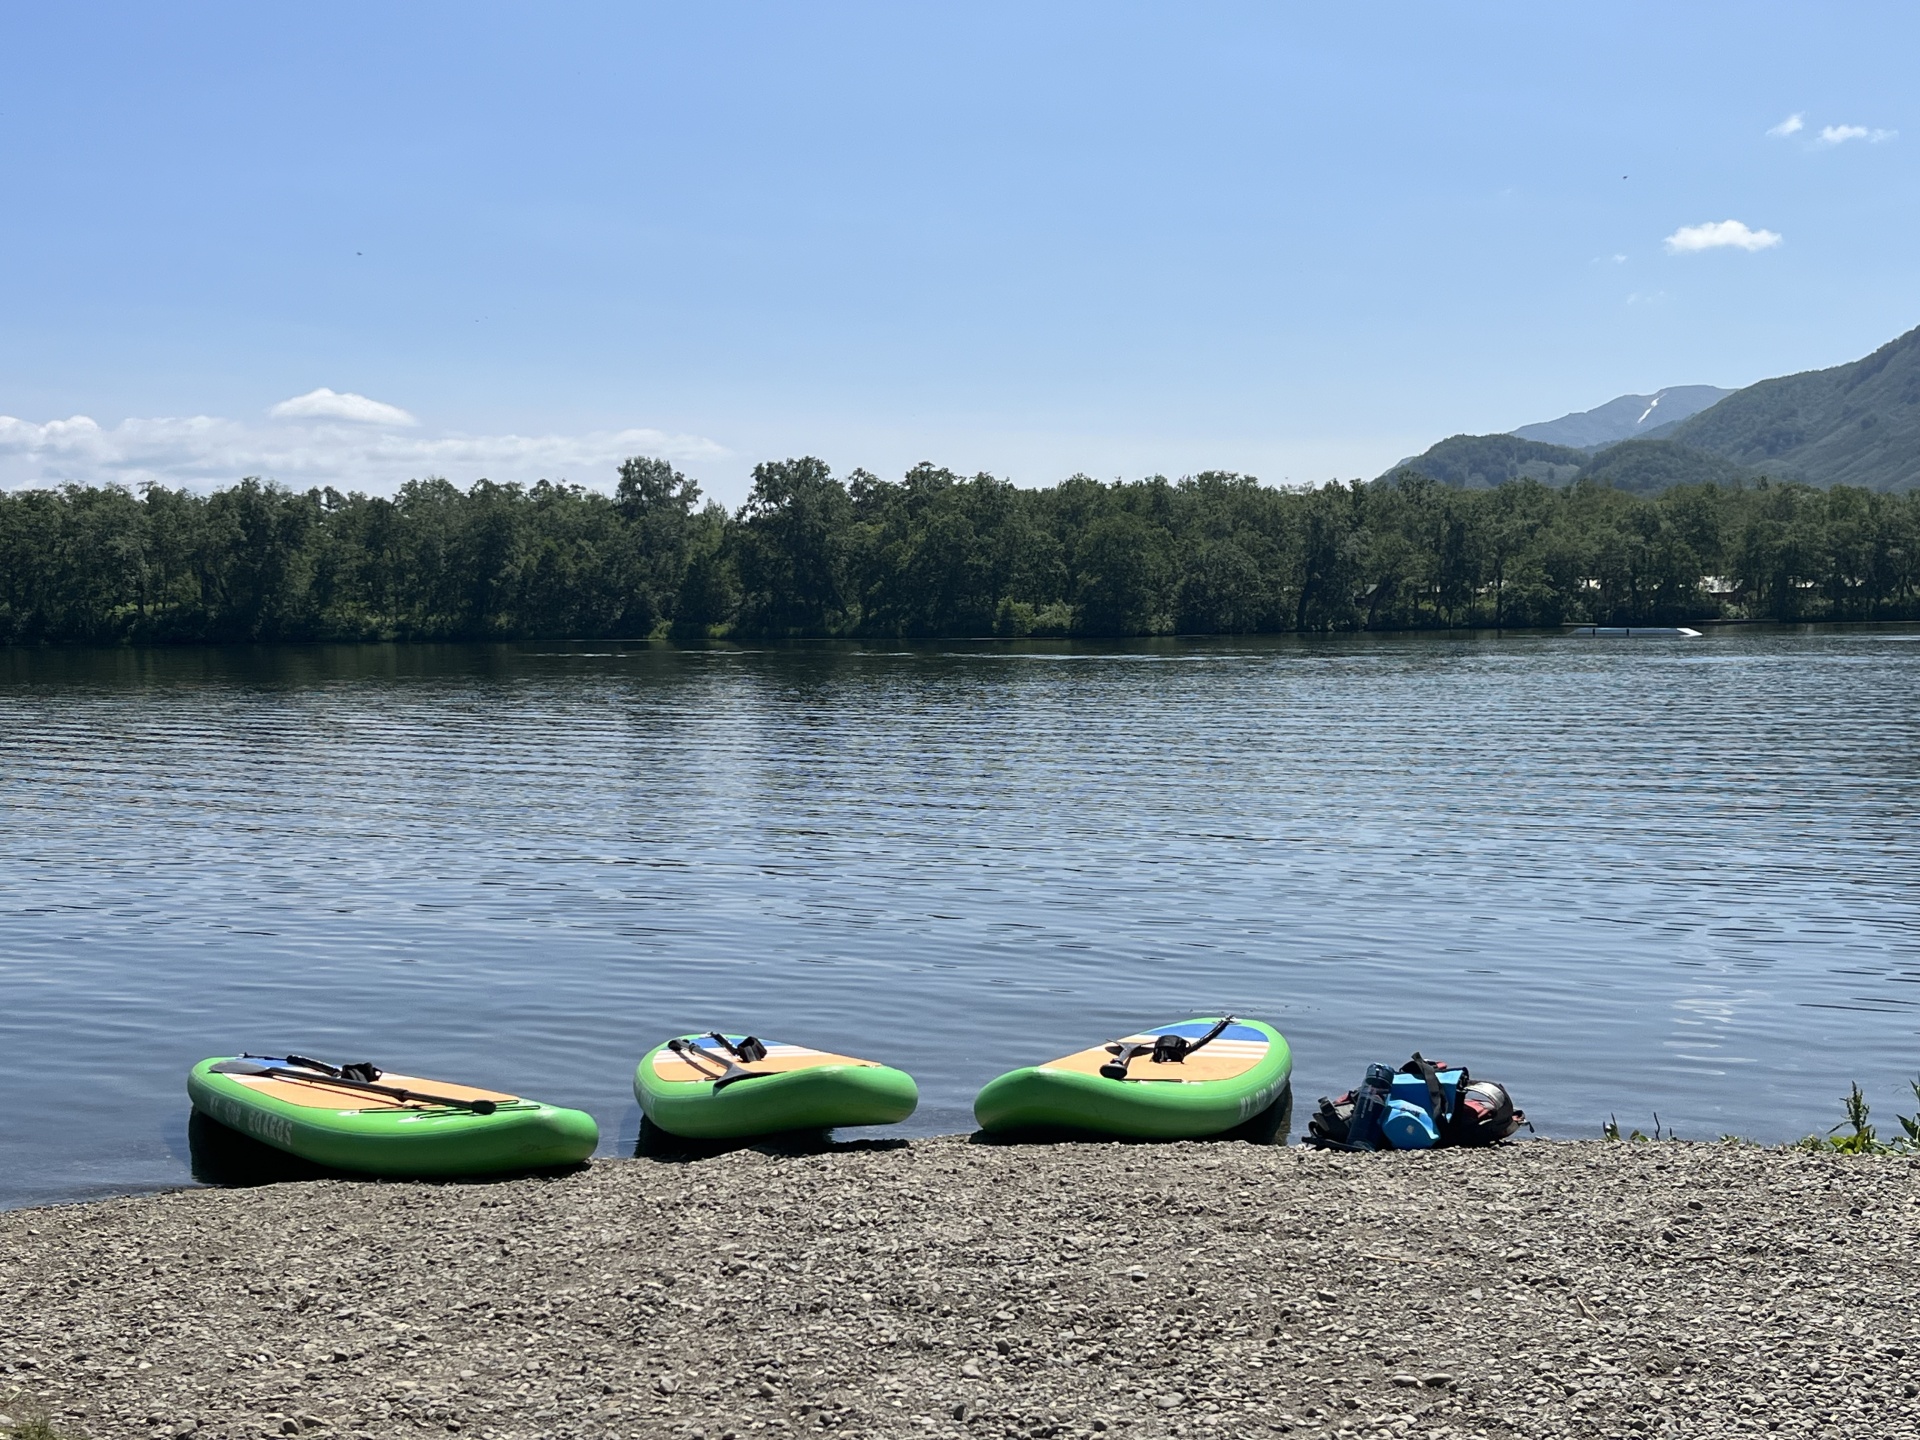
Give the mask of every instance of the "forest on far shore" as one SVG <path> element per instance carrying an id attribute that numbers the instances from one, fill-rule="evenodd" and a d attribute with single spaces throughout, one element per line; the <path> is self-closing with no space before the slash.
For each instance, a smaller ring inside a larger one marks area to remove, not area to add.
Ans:
<path id="1" fill-rule="evenodd" d="M 922 464 L 896 483 L 856 470 L 843 482 L 813 457 L 758 465 L 749 501 L 731 514 L 660 459 L 626 461 L 611 496 L 575 485 L 411 482 L 390 498 L 318 489 L 296 492 L 250 478 L 206 496 L 171 488 L 70 487 L 0 493 L 0 644 L 731 636 L 1108 636 L 1680 622 L 1709 618 L 1920 619 L 1920 495 L 1773 483 L 1680 485 L 1646 497 L 1585 480 L 1557 489 L 1527 479 L 1469 492 L 1409 472 L 1378 482 L 1279 490 L 1231 473 L 1108 484 L 1081 476 L 1038 490 Z"/>

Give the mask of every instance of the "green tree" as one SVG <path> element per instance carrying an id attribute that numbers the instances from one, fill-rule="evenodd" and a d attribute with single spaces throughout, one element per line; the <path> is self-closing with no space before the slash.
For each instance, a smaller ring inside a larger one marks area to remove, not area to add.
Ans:
<path id="1" fill-rule="evenodd" d="M 1292 627 L 1297 631 L 1350 628 L 1358 623 L 1355 599 L 1362 572 L 1363 541 L 1351 494 L 1336 482 L 1302 495 L 1298 515 L 1299 555 Z"/>
<path id="2" fill-rule="evenodd" d="M 303 639 L 311 636 L 308 584 L 312 569 L 308 543 L 319 520 L 319 493 L 295 494 L 254 477 L 214 494 L 206 502 L 196 558 L 209 638 L 237 640 Z"/>
<path id="3" fill-rule="evenodd" d="M 686 569 L 673 605 L 675 630 L 684 635 L 704 635 L 715 628 L 731 624 L 740 602 L 740 588 L 734 561 L 728 545 L 728 516 L 723 506 L 711 502 L 690 522 Z"/>
<path id="4" fill-rule="evenodd" d="M 203 496 L 166 487 L 67 487 L 0 493 L 0 640 L 9 643 L 389 638 L 430 639 L 674 634 L 845 635 L 1129 634 L 1536 625 L 1586 619 L 1669 623 L 1719 614 L 1780 619 L 1920 618 L 1920 496 L 1759 482 L 1681 484 L 1644 496 L 1586 476 L 1560 489 L 1523 478 L 1465 491 L 1410 472 L 1379 483 L 1280 491 L 1228 472 L 1108 485 L 1081 475 L 1037 490 L 921 464 L 893 482 L 856 470 L 844 486 L 812 457 L 758 466 L 750 501 L 732 516 L 664 461 L 639 456 L 622 465 L 610 496 L 575 484 L 409 481 L 391 499 L 325 488 L 299 493 L 253 478 Z M 1703 588 L 1707 575 L 1731 580 L 1731 595 Z"/>
<path id="5" fill-rule="evenodd" d="M 1122 636 L 1153 633 L 1171 628 L 1165 533 L 1137 514 L 1125 512 L 1101 516 L 1090 523 L 1075 550 L 1074 600 L 1081 634 Z"/>
<path id="6" fill-rule="evenodd" d="M 677 599 L 686 580 L 697 532 L 696 513 L 701 488 L 658 457 L 634 457 L 622 463 L 614 500 L 630 536 L 631 594 L 625 616 L 627 628 L 642 634 L 673 620 Z"/>
<path id="7" fill-rule="evenodd" d="M 849 622 L 845 554 L 846 531 L 853 515 L 850 497 L 823 461 L 808 457 L 755 466 L 753 489 L 738 518 L 739 532 L 735 562 L 741 586 L 740 626 L 753 633 L 827 635 L 841 631 Z"/>

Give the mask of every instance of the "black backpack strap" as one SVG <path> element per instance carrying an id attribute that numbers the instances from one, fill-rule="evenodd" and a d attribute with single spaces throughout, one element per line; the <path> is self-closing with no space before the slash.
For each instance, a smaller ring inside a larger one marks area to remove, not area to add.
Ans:
<path id="1" fill-rule="evenodd" d="M 1479 1120 L 1475 1111 L 1463 1101 L 1468 1083 L 1464 1071 L 1456 1091 L 1456 1103 L 1452 1113 L 1441 1122 L 1439 1145 L 1470 1145 L 1480 1143 L 1478 1131 Z"/>
<path id="2" fill-rule="evenodd" d="M 1308 1121 L 1306 1143 L 1320 1149 L 1351 1151 L 1360 1149 L 1347 1141 L 1353 1097 L 1349 1092 L 1336 1098 L 1320 1097 L 1315 1115 Z"/>

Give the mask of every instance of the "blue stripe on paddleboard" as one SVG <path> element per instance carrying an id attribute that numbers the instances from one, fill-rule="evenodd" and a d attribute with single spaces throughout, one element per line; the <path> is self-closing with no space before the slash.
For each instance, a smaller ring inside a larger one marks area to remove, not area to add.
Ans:
<path id="1" fill-rule="evenodd" d="M 712 1032 L 698 1032 L 678 1037 L 683 1040 L 712 1042 Z M 736 1045 L 748 1038 L 747 1033 L 725 1035 L 726 1040 L 730 1043 Z M 760 1037 L 761 1043 L 771 1047 L 788 1043 Z"/>
<path id="2" fill-rule="evenodd" d="M 1197 1038 L 1207 1033 L 1212 1027 L 1212 1023 L 1205 1021 L 1193 1021 L 1157 1027 L 1139 1033 L 1150 1035 L 1176 1035 L 1188 1038 Z M 1235 1040 L 1268 1042 L 1269 1038 L 1264 1032 L 1244 1024 L 1234 1024 L 1227 1027 L 1218 1038 Z"/>

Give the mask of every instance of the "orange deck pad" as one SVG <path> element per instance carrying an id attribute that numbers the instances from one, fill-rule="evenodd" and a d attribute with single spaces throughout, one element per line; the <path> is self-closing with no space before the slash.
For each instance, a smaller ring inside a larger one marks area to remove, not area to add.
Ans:
<path id="1" fill-rule="evenodd" d="M 1264 1060 L 1270 1047 L 1265 1041 L 1218 1039 L 1181 1062 L 1155 1064 L 1145 1054 L 1134 1059 L 1128 1068 L 1129 1081 L 1195 1083 L 1230 1079 L 1246 1073 Z M 1101 1066 L 1117 1058 L 1102 1045 L 1048 1062 L 1037 1068 L 1097 1075 Z M 1120 1043 L 1152 1044 L 1153 1036 L 1131 1036 Z"/>
<path id="2" fill-rule="evenodd" d="M 410 1102 L 346 1086 L 333 1087 L 322 1081 L 300 1081 L 241 1076 L 232 1076 L 239 1082 L 258 1092 L 289 1103 L 309 1108 L 339 1110 L 369 1110 L 415 1108 L 437 1108 L 429 1101 Z M 520 1098 L 514 1095 L 441 1081 L 384 1072 L 376 1084 L 411 1090 L 417 1089 L 459 1100 L 488 1100 L 500 1103 L 514 1102 Z"/>
<path id="3" fill-rule="evenodd" d="M 751 1073 L 768 1074 L 789 1072 L 829 1065 L 875 1066 L 878 1062 L 787 1044 L 769 1044 L 766 1058 L 740 1066 Z M 710 1081 L 718 1077 L 689 1063 L 672 1051 L 662 1049 L 653 1061 L 655 1073 L 660 1080 L 672 1082 Z M 701 1047 L 718 1058 L 731 1059 L 715 1042 L 708 1041 Z"/>

